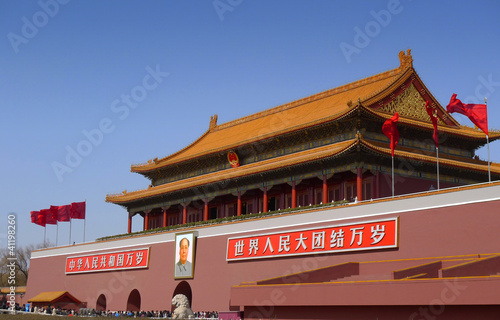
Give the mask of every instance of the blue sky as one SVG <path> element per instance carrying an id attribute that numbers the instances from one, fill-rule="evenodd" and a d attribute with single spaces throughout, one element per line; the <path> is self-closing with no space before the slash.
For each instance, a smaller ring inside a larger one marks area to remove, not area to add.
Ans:
<path id="1" fill-rule="evenodd" d="M 219 124 L 398 67 L 398 52 L 411 47 L 415 69 L 438 101 L 445 107 L 454 92 L 465 102 L 479 102 L 488 96 L 489 129 L 500 129 L 500 18 L 500 1 L 267 1 L 233 0 L 199 1 L 59 0 L 19 1 L 0 1 L 0 59 L 2 103 L 0 122 L 1 173 L 0 212 L 1 226 L 7 226 L 7 214 L 16 213 L 18 246 L 43 242 L 44 228 L 30 223 L 30 211 L 87 200 L 86 241 L 127 231 L 127 214 L 124 208 L 104 202 L 107 194 L 146 188 L 150 181 L 130 171 L 130 165 L 171 154 L 191 143 L 208 129 L 210 116 L 217 114 Z M 72 222 L 71 242 L 83 241 L 83 221 Z M 60 223 L 58 231 L 58 245 L 69 244 L 69 223 Z M 499 143 L 490 143 L 492 161 L 500 162 Z M 47 239 L 56 243 L 56 226 L 47 226 Z M 465 125 L 472 125 L 468 119 L 459 115 L 455 119 Z M 6 247 L 6 230 L 0 232 L 1 245 Z M 138 231 L 143 222 L 136 216 L 133 229 Z M 485 147 L 477 152 L 486 161 L 487 153 Z"/>

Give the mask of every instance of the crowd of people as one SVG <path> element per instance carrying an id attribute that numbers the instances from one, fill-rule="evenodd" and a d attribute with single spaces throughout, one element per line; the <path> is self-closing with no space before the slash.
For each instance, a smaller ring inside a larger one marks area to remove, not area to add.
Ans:
<path id="1" fill-rule="evenodd" d="M 164 318 L 168 319 L 173 317 L 172 311 L 167 310 L 145 311 L 100 311 L 90 308 L 80 308 L 78 313 L 73 310 L 68 310 L 48 305 L 44 307 L 31 306 L 28 312 L 40 314 L 58 315 L 77 316 L 91 316 L 112 317 L 155 318 L 159 319 Z M 218 319 L 218 312 L 214 311 L 202 311 L 200 312 L 194 312 L 195 316 L 195 319 Z M 16 311 L 26 311 L 26 306 L 22 305 L 16 304 Z M 8 305 L 5 303 L 0 303 L 0 309 L 7 309 Z"/>
<path id="2" fill-rule="evenodd" d="M 78 313 L 73 310 L 68 310 L 49 306 L 43 307 L 34 307 L 32 306 L 28 312 L 40 314 L 58 315 L 75 316 L 89 316 L 112 317 L 122 317 L 145 318 L 157 318 L 159 319 L 164 318 L 169 319 L 173 317 L 172 311 L 167 310 L 145 311 L 99 311 L 89 308 L 81 308 Z M 200 312 L 194 312 L 195 316 L 195 319 L 218 319 L 218 312 L 214 311 L 202 311 Z M 18 311 L 26 311 L 26 307 L 17 305 L 15 309 Z M 7 309 L 7 305 L 4 303 L 0 305 L 0 309 Z"/>
<path id="3" fill-rule="evenodd" d="M 26 308 L 26 305 L 23 304 L 22 306 L 17 303 L 16 302 L 14 309 L 15 311 L 20 312 L 27 312 L 41 314 L 63 315 L 76 315 L 74 311 L 75 310 L 70 310 L 62 309 L 55 307 L 51 307 L 50 305 L 43 307 L 31 306 L 28 311 Z M 4 303 L 0 303 L 0 309 L 7 309 L 10 307 Z"/>
<path id="4" fill-rule="evenodd" d="M 136 318 L 140 317 L 155 318 L 172 318 L 173 315 L 171 311 L 167 310 L 145 311 L 111 311 L 95 311 L 95 316 L 112 317 L 132 317 Z M 218 319 L 218 312 L 214 311 L 207 312 L 203 311 L 204 312 L 195 312 L 195 319 Z"/>

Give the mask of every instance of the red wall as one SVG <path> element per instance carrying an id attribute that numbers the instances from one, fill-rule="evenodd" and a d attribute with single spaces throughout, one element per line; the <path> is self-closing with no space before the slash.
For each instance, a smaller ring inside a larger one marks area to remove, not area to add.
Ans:
<path id="1" fill-rule="evenodd" d="M 404 211 L 382 216 L 386 218 L 400 216 L 399 248 L 379 251 L 338 253 L 318 256 L 300 256 L 285 258 L 263 259 L 234 262 L 225 261 L 227 237 L 243 236 L 243 233 L 197 238 L 195 277 L 186 281 L 192 289 L 192 307 L 194 311 L 222 311 L 231 309 L 231 287 L 241 283 L 254 281 L 346 262 L 359 261 L 374 261 L 500 252 L 500 247 L 497 234 L 500 229 L 500 222 L 497 209 L 500 205 L 500 200 L 460 205 L 427 210 Z M 26 298 L 30 298 L 43 291 L 56 291 L 67 290 L 78 299 L 87 302 L 89 307 L 95 307 L 98 295 L 105 294 L 107 302 L 107 310 L 125 310 L 129 293 L 135 288 L 141 293 L 141 309 L 148 310 L 171 309 L 170 301 L 177 286 L 182 281 L 173 279 L 174 253 L 174 241 L 161 243 L 148 245 L 143 244 L 136 247 L 151 246 L 149 269 L 125 271 L 65 275 L 64 270 L 66 257 L 74 254 L 32 259 Z M 371 204 L 362 204 L 344 208 L 330 210 L 332 217 L 344 210 L 368 209 Z M 370 217 L 360 219 L 342 220 L 342 223 L 379 219 Z M 301 225 L 280 229 L 278 231 L 301 229 Z M 105 244 L 111 247 L 118 245 L 120 241 L 109 241 Z M 335 225 L 335 221 L 310 226 Z M 270 232 L 260 230 L 246 234 L 260 234 Z M 151 237 L 143 236 L 143 243 L 151 242 Z M 80 246 L 74 246 L 74 253 L 82 250 Z M 350 308 L 337 308 L 341 313 Z M 383 311 L 377 309 L 380 314 L 383 319 Z M 265 225 L 265 219 L 261 222 Z"/>

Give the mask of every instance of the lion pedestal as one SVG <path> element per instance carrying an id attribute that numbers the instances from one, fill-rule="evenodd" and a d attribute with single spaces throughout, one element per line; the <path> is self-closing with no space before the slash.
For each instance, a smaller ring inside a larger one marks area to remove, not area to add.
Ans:
<path id="1" fill-rule="evenodd" d="M 187 319 L 194 318 L 194 314 L 190 307 L 189 302 L 189 301 L 185 295 L 181 294 L 178 294 L 173 297 L 172 302 L 172 303 L 176 308 L 173 313 L 173 319 Z"/>

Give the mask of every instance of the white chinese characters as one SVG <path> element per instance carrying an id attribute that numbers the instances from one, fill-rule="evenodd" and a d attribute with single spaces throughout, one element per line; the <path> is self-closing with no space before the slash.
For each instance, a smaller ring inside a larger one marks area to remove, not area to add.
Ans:
<path id="1" fill-rule="evenodd" d="M 264 235 L 260 235 L 241 238 L 228 239 L 228 260 L 237 259 L 248 259 L 281 256 L 285 255 L 322 253 L 352 250 L 368 250 L 373 249 L 397 247 L 397 227 L 398 218 L 371 222 L 303 230 Z"/>
<path id="2" fill-rule="evenodd" d="M 148 263 L 149 249 L 141 249 L 139 250 L 135 250 L 123 252 L 105 253 L 86 256 L 67 258 L 66 261 L 66 273 L 90 272 L 111 270 L 115 269 L 142 268 L 148 267 Z"/>

